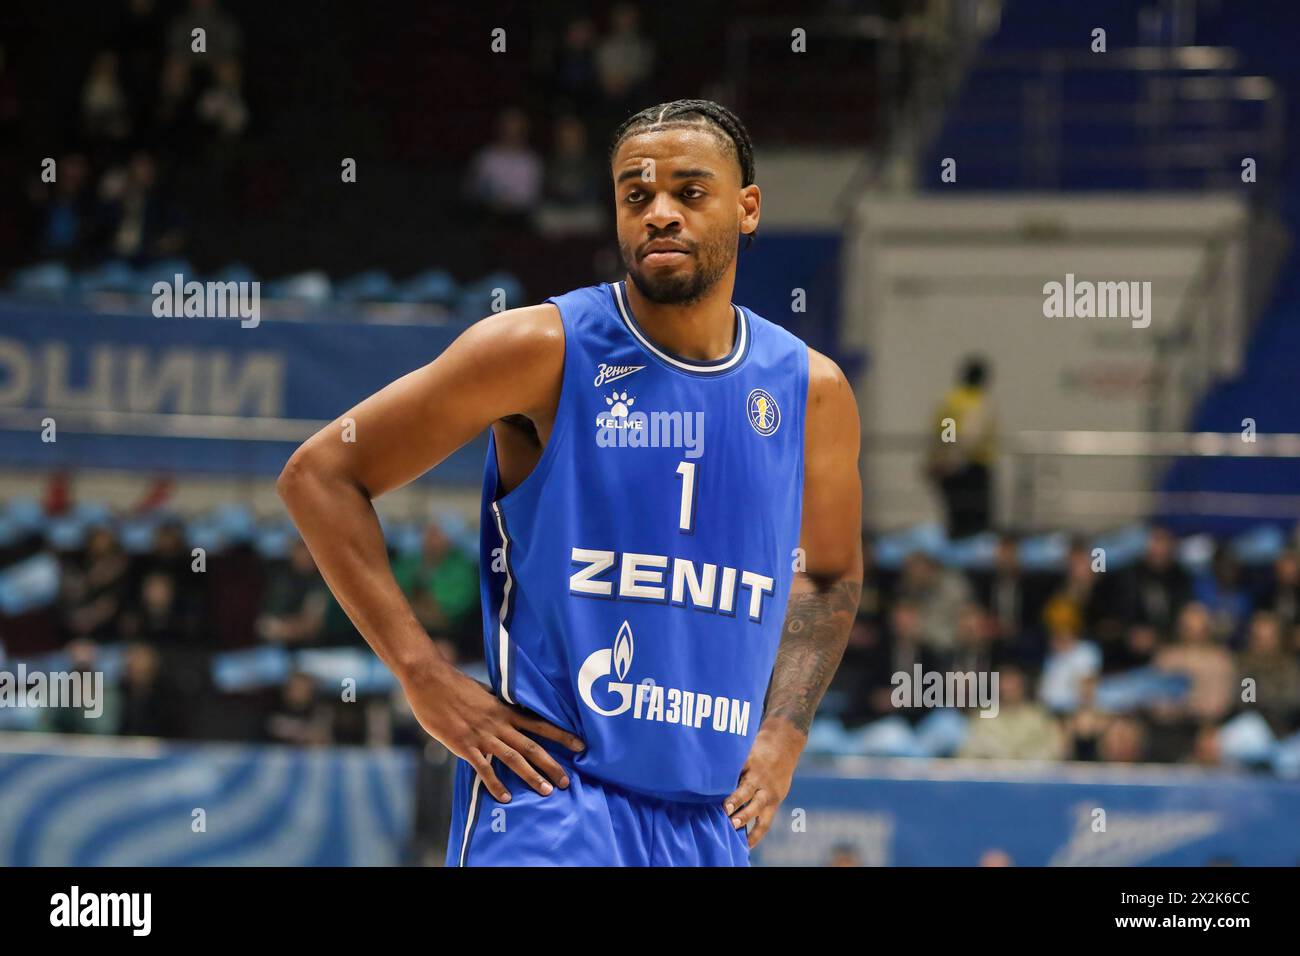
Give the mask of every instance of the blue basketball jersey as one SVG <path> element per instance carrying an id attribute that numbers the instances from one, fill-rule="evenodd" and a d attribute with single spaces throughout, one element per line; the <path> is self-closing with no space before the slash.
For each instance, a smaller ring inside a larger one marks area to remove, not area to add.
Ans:
<path id="1" fill-rule="evenodd" d="M 733 351 L 715 362 L 689 361 L 662 350 L 636 323 L 622 282 L 586 287 L 547 300 L 560 308 L 565 338 L 564 373 L 554 425 L 537 465 L 518 487 L 500 497 L 494 440 L 489 443 L 483 488 L 481 576 L 487 664 L 495 693 L 578 735 L 588 746 L 573 762 L 577 772 L 633 791 L 671 800 L 713 800 L 731 793 L 756 733 L 778 646 L 799 546 L 808 352 L 802 340 L 742 307 L 733 306 L 737 322 Z"/>

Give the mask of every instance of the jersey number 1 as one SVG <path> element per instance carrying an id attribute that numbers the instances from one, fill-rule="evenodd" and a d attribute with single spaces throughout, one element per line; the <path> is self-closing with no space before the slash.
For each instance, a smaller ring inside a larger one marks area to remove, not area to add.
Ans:
<path id="1" fill-rule="evenodd" d="M 693 462 L 681 461 L 678 466 L 677 473 L 682 478 L 682 490 L 680 502 L 679 521 L 679 529 L 684 533 L 693 533 L 694 502 L 695 484 L 695 466 Z"/>

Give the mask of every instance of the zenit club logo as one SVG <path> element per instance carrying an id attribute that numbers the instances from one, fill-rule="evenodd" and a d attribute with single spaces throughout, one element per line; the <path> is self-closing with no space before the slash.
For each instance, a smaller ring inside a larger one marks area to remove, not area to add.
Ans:
<path id="1" fill-rule="evenodd" d="M 631 374 L 644 368 L 643 366 L 612 365 L 601 362 L 593 384 L 598 387 Z"/>
<path id="2" fill-rule="evenodd" d="M 750 423 L 760 435 L 769 436 L 776 432 L 780 423 L 780 410 L 774 398 L 765 389 L 757 388 L 751 391 L 747 399 L 747 412 Z"/>
<path id="3" fill-rule="evenodd" d="M 632 719 L 675 724 L 698 730 L 706 728 L 746 737 L 751 708 L 750 701 L 675 688 L 665 688 L 648 679 L 636 684 L 628 680 L 634 654 L 634 640 L 629 622 L 625 620 L 620 627 L 612 647 L 599 649 L 588 656 L 580 668 L 577 684 L 579 694 L 584 704 L 597 714 L 610 718 L 630 715 Z"/>

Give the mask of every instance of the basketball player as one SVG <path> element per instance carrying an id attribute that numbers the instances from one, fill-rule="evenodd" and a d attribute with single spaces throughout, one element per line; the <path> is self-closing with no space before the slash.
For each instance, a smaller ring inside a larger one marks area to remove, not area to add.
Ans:
<path id="1" fill-rule="evenodd" d="M 735 115 L 711 101 L 686 100 L 653 107 L 629 118 L 615 134 L 610 157 L 625 280 L 585 288 L 486 318 L 463 333 L 443 354 L 350 409 L 355 441 L 341 441 L 341 421 L 324 428 L 293 454 L 277 487 L 329 585 L 360 632 L 398 678 L 421 725 L 459 757 L 448 865 L 746 865 L 785 796 L 817 706 L 840 659 L 858 602 L 861 582 L 859 424 L 854 396 L 839 367 L 785 330 L 732 301 L 740 236 L 751 237 L 760 220 L 749 135 Z M 443 662 L 394 581 L 372 500 L 435 466 L 485 429 L 491 429 L 482 497 L 481 568 L 488 688 Z"/>

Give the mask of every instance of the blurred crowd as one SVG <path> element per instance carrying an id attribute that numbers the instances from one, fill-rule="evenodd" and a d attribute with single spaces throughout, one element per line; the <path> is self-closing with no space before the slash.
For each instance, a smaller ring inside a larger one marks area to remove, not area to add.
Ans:
<path id="1" fill-rule="evenodd" d="M 224 150 L 244 135 L 251 117 L 242 88 L 242 30 L 216 0 L 193 0 L 169 14 L 154 0 L 127 0 L 117 29 L 87 61 L 75 112 L 67 118 L 53 168 L 45 167 L 28 178 L 28 231 L 33 255 L 80 265 L 110 258 L 136 263 L 180 253 L 185 248 L 188 219 L 179 200 L 173 171 L 202 159 L 206 172 L 215 170 Z"/>
<path id="2" fill-rule="evenodd" d="M 353 700 L 305 672 L 292 670 L 272 687 L 222 689 L 215 680 L 215 664 L 222 655 L 263 648 L 302 650 L 358 649 L 366 646 L 325 585 L 305 544 L 295 539 L 284 558 L 266 558 L 248 543 L 231 544 L 217 553 L 196 555 L 179 520 L 159 523 L 148 552 L 129 554 L 111 526 L 94 527 L 79 546 L 56 549 L 60 585 L 52 612 L 69 670 L 109 673 L 103 716 L 89 720 L 77 709 L 48 711 L 40 729 L 81 733 L 110 733 L 196 739 L 250 739 L 306 745 L 348 742 L 381 743 L 420 738 L 400 695 L 365 690 Z M 426 525 L 418 552 L 391 554 L 393 573 L 439 653 L 455 664 L 470 665 L 482 656 L 477 562 L 451 540 L 437 521 Z M 120 667 L 105 667 L 108 650 L 120 656 Z M 0 660 L 4 653 L 4 622 L 0 618 Z"/>
<path id="3" fill-rule="evenodd" d="M 545 149 L 536 145 L 528 110 L 518 106 L 504 109 L 497 118 L 494 138 L 475 154 L 466 173 L 466 193 L 474 208 L 514 228 L 534 228 L 549 234 L 598 234 L 606 228 L 610 195 L 603 151 L 590 141 L 590 129 L 606 134 L 627 116 L 656 101 L 653 84 L 656 50 L 654 41 L 644 31 L 638 6 L 624 1 L 611 7 L 604 24 L 590 16 L 574 17 L 556 31 L 540 36 L 534 66 L 536 88 L 545 91 L 546 113 L 551 122 Z"/>
<path id="4" fill-rule="evenodd" d="M 1021 567 L 1017 537 L 1002 535 L 991 570 L 968 574 L 919 551 L 908 556 L 897 572 L 876 567 L 871 539 L 864 548 L 867 565 L 862 601 L 843 662 L 824 707 L 851 728 L 901 714 L 915 725 L 929 711 L 895 707 L 893 675 L 936 672 L 996 672 L 999 677 L 999 715 L 970 720 L 958 756 L 994 758 L 1131 762 L 1192 762 L 1214 766 L 1221 761 L 1218 732 L 1228 719 L 1249 710 L 1259 714 L 1277 738 L 1300 731 L 1300 561 L 1294 548 L 1282 552 L 1270 566 L 1245 568 L 1222 543 L 1203 572 L 1189 572 L 1177 558 L 1178 540 L 1166 528 L 1152 526 L 1141 558 L 1127 568 L 1105 570 L 1103 556 L 1081 540 L 1072 544 L 1062 573 L 1030 572 Z M 1110 713 L 1098 695 L 1099 684 L 1118 674 L 1180 675 L 1186 682 L 1182 693 L 1154 694 L 1137 706 Z"/>
<path id="5" fill-rule="evenodd" d="M 853 729 L 900 717 L 915 726 L 934 711 L 921 706 L 902 706 L 895 694 L 898 673 L 997 673 L 998 716 L 971 719 L 957 756 L 988 758 L 1219 764 L 1218 731 L 1226 721 L 1248 710 L 1258 714 L 1278 739 L 1300 730 L 1300 556 L 1286 549 L 1269 565 L 1243 567 L 1223 544 L 1203 571 L 1191 572 L 1177 559 L 1178 541 L 1166 528 L 1152 526 L 1141 558 L 1124 569 L 1103 570 L 1097 553 L 1081 540 L 1073 544 L 1062 572 L 1027 571 L 1015 535 L 1001 535 L 991 568 L 970 574 L 917 550 L 896 571 L 881 568 L 868 535 L 863 597 L 846 653 L 819 715 Z M 54 713 L 51 729 L 181 737 L 279 740 L 295 743 L 418 741 L 422 738 L 398 692 L 380 693 L 358 712 L 310 675 L 293 672 L 266 692 L 220 691 L 213 681 L 213 661 L 222 653 L 259 648 L 368 650 L 326 587 L 305 544 L 295 539 L 284 558 L 266 558 L 249 544 L 236 543 L 207 556 L 200 571 L 181 522 L 160 523 L 148 552 L 128 555 L 110 527 L 95 527 L 79 547 L 57 551 L 61 579 L 55 612 L 60 642 L 76 668 L 93 670 L 100 647 L 126 649 L 106 719 L 93 726 Z M 394 576 L 440 654 L 472 672 L 483 664 L 477 559 L 433 521 L 425 526 L 418 550 L 391 553 Z M 1110 712 L 1098 686 L 1118 674 L 1181 676 L 1180 688 Z"/>
<path id="6" fill-rule="evenodd" d="M 87 58 L 76 106 L 58 126 L 57 140 L 46 146 L 55 168 L 28 173 L 23 246 L 28 260 L 58 260 L 76 268 L 120 259 L 134 265 L 187 253 L 194 230 L 202 228 L 197 208 L 213 201 L 237 202 L 242 193 L 259 190 L 241 147 L 257 132 L 245 86 L 244 29 L 218 0 L 122 0 L 121 14 L 99 49 Z M 595 236 L 606 227 L 610 193 L 604 169 L 603 137 L 625 116 L 652 101 L 656 45 L 644 30 L 639 6 L 623 1 L 594 16 L 542 20 L 529 59 L 530 101 L 500 110 L 488 140 L 473 152 L 463 172 L 462 208 L 444 207 L 438 215 L 488 238 L 489 255 L 500 254 L 491 237 L 516 233 Z M 274 113 L 285 106 L 273 97 L 263 124 L 274 140 L 277 124 L 288 127 L 287 117 Z M 13 98 L 0 98 L 18 120 L 24 106 L 15 86 Z M 14 81 L 0 51 L 0 80 Z"/>

